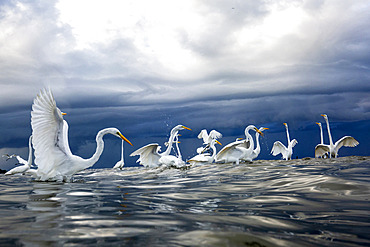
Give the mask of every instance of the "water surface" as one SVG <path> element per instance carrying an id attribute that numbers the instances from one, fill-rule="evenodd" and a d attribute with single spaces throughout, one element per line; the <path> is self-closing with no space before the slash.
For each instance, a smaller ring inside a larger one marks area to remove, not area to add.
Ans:
<path id="1" fill-rule="evenodd" d="M 35 182 L 28 176 L 0 176 L 0 246 L 70 246 L 89 245 L 112 246 L 304 246 L 370 246 L 370 181 L 369 177 L 370 157 L 345 157 L 336 159 L 304 159 L 288 161 L 256 161 L 252 163 L 236 165 L 230 164 L 213 164 L 191 167 L 187 169 L 148 169 L 141 167 L 129 167 L 119 171 L 108 169 L 90 169 L 75 175 L 72 183 Z"/>

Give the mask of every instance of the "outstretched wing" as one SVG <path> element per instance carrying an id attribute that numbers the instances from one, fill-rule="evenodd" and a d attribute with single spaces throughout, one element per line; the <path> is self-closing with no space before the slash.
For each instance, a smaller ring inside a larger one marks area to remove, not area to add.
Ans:
<path id="1" fill-rule="evenodd" d="M 18 155 L 15 156 L 18 161 L 18 163 L 22 164 L 23 165 L 28 165 L 28 161 L 24 160 L 23 158 Z"/>
<path id="2" fill-rule="evenodd" d="M 202 129 L 200 133 L 198 135 L 198 139 L 203 139 L 204 144 L 205 143 L 208 143 L 208 137 L 209 137 L 206 129 Z"/>
<path id="3" fill-rule="evenodd" d="M 13 175 L 19 173 L 23 173 L 27 171 L 28 169 L 29 171 L 29 166 L 27 165 L 21 165 L 23 166 L 19 166 L 12 169 L 5 173 L 5 175 Z"/>
<path id="4" fill-rule="evenodd" d="M 210 159 L 210 154 L 208 153 L 204 153 L 206 154 L 199 154 L 195 156 L 186 162 L 208 162 Z"/>
<path id="5" fill-rule="evenodd" d="M 242 139 L 238 145 L 238 147 L 242 147 L 243 148 L 248 149 L 250 148 L 250 144 L 251 144 L 249 139 L 244 139 L 243 141 Z"/>
<path id="6" fill-rule="evenodd" d="M 349 147 L 354 147 L 358 145 L 360 143 L 357 140 L 350 136 L 344 136 L 335 143 L 335 150 L 337 154 L 338 152 L 338 151 L 342 146 Z"/>
<path id="7" fill-rule="evenodd" d="M 209 134 L 208 139 L 209 144 L 213 138 L 214 139 L 222 138 L 222 134 L 219 132 L 215 130 L 212 130 Z"/>
<path id="8" fill-rule="evenodd" d="M 32 142 L 35 152 L 35 162 L 38 167 L 38 172 L 42 179 L 48 177 L 54 168 L 62 164 L 70 150 L 65 148 L 68 146 L 68 140 L 66 143 L 67 134 L 62 131 L 69 127 L 64 126 L 64 121 L 60 110 L 57 108 L 56 103 L 50 89 L 41 91 L 39 95 L 34 100 L 32 107 L 31 117 L 32 135 L 33 137 Z"/>
<path id="9" fill-rule="evenodd" d="M 287 149 L 284 144 L 283 144 L 279 141 L 275 141 L 275 144 L 274 142 L 273 147 L 271 151 L 272 155 L 276 156 L 277 155 L 281 153 L 285 159 L 285 157 L 287 152 Z"/>
<path id="10" fill-rule="evenodd" d="M 321 157 L 325 155 L 325 154 L 330 152 L 330 150 L 329 145 L 323 144 L 318 144 L 317 146 L 316 144 L 315 151 L 315 157 Z"/>
<path id="11" fill-rule="evenodd" d="M 151 167 L 158 166 L 159 164 L 159 160 L 161 157 L 158 153 L 160 147 L 158 143 L 152 143 L 154 144 L 149 144 L 137 150 L 130 154 L 130 156 L 134 156 L 138 155 L 140 156 L 138 160 L 136 161 L 138 162 L 142 165 L 146 167 Z"/>
<path id="12" fill-rule="evenodd" d="M 292 148 L 295 147 L 296 144 L 298 144 L 298 141 L 296 139 L 292 139 L 294 140 L 291 140 L 292 146 Z"/>
<path id="13" fill-rule="evenodd" d="M 245 140 L 240 140 L 242 141 L 237 141 L 230 143 L 223 148 L 217 153 L 216 158 L 217 161 L 221 161 L 227 158 L 230 153 L 231 152 L 235 150 L 238 147 L 243 145 L 243 142 L 245 142 Z"/>

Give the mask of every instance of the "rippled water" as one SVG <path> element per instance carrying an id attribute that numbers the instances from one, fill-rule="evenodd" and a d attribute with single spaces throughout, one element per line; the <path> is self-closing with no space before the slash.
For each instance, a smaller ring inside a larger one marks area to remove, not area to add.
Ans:
<path id="1" fill-rule="evenodd" d="M 370 246 L 370 181 L 369 177 L 370 157 L 345 157 L 331 160 L 309 159 L 286 161 L 256 161 L 250 164 L 234 165 L 230 164 L 198 166 L 183 170 L 175 169 L 146 169 L 142 167 L 130 167 L 120 171 L 109 169 L 87 170 L 74 176 L 73 183 L 54 183 L 34 182 L 31 178 L 24 176 L 0 176 L 0 246 L 69 246 L 90 245 L 109 246 L 268 246 Z"/>

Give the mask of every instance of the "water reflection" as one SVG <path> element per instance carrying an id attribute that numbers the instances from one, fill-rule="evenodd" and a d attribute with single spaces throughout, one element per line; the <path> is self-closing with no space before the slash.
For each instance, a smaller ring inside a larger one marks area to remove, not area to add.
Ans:
<path id="1" fill-rule="evenodd" d="M 29 215 L 33 215 L 34 219 L 29 225 L 28 227 L 30 231 L 38 234 L 25 234 L 21 240 L 22 243 L 26 245 L 47 245 L 60 243 L 58 236 L 61 235 L 64 230 L 61 226 L 66 209 L 65 203 L 66 199 L 62 195 L 69 190 L 68 184 L 58 183 L 50 183 L 34 182 L 33 187 L 26 206 Z M 49 237 L 53 235 L 53 238 Z"/>
<path id="2" fill-rule="evenodd" d="M 308 159 L 285 162 L 281 161 L 258 161 L 251 164 L 242 164 L 238 166 L 230 164 L 197 166 L 187 170 L 161 169 L 125 168 L 121 171 L 108 169 L 94 170 L 87 170 L 75 176 L 73 183 L 47 183 L 33 182 L 25 177 L 5 177 L 0 186 L 0 246 L 4 238 L 8 239 L 7 245 L 19 243 L 32 246 L 67 245 L 108 245 L 161 246 L 165 245 L 178 246 L 246 246 L 322 246 L 335 244 L 335 246 L 370 245 L 368 230 L 370 226 L 369 209 L 370 188 L 368 170 L 370 166 L 370 158 L 363 160 L 351 157 L 334 160 Z"/>

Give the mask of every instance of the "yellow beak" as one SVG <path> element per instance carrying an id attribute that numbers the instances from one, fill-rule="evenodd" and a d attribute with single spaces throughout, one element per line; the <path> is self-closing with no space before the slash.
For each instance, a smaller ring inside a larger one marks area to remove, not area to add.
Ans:
<path id="1" fill-rule="evenodd" d="M 261 131 L 256 128 L 255 129 L 256 133 L 257 131 L 262 137 L 264 135 Z"/>
<path id="2" fill-rule="evenodd" d="M 117 133 L 121 138 L 122 139 L 128 143 L 132 146 L 134 145 L 125 137 L 119 132 Z"/>
<path id="3" fill-rule="evenodd" d="M 61 114 L 63 115 L 67 115 L 67 113 L 62 112 Z"/>
<path id="4" fill-rule="evenodd" d="M 191 129 L 185 126 L 182 126 L 183 128 L 188 130 L 193 131 Z"/>
<path id="5" fill-rule="evenodd" d="M 217 140 L 215 140 L 216 143 L 220 145 L 223 145 Z"/>

